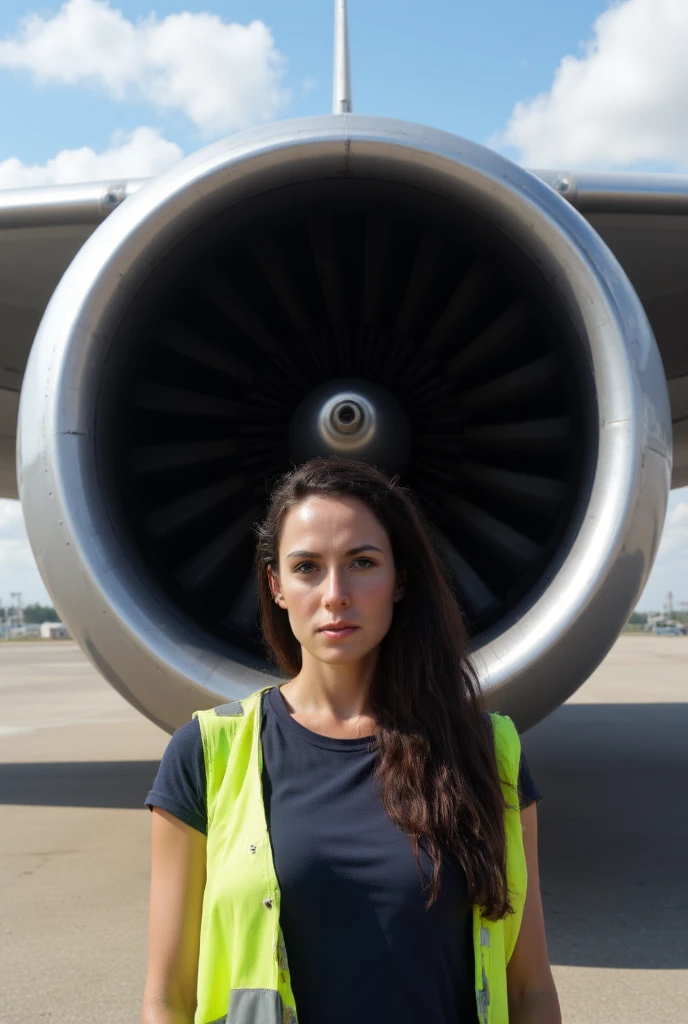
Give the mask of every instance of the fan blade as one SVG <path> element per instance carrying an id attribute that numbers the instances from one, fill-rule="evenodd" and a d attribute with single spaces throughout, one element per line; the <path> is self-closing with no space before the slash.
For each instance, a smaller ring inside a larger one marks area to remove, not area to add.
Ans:
<path id="1" fill-rule="evenodd" d="M 464 448 L 471 448 L 544 452 L 561 450 L 569 446 L 572 439 L 572 425 L 569 417 L 563 416 L 482 426 L 468 426 L 463 430 L 462 440 Z"/>
<path id="2" fill-rule="evenodd" d="M 182 389 L 142 381 L 137 390 L 136 405 L 140 408 L 152 411 L 204 417 L 234 418 L 238 415 L 239 406 L 236 402 L 210 395 L 186 391 Z"/>
<path id="3" fill-rule="evenodd" d="M 471 503 L 457 496 L 450 496 L 446 503 L 449 510 L 491 548 L 494 553 L 498 555 L 514 569 L 523 570 L 539 557 L 542 547 L 519 532 Z"/>
<path id="4" fill-rule="evenodd" d="M 252 507 L 192 557 L 177 571 L 176 576 L 180 584 L 187 590 L 199 591 L 209 586 L 220 573 L 237 548 L 248 539 L 251 527 L 259 513 L 258 505 Z"/>
<path id="5" fill-rule="evenodd" d="M 487 294 L 491 275 L 489 268 L 483 261 L 477 261 L 467 271 L 455 289 L 444 310 L 427 336 L 424 343 L 426 350 L 432 352 L 444 345 L 456 332 L 459 327 L 475 310 Z"/>
<path id="6" fill-rule="evenodd" d="M 254 259 L 288 317 L 297 334 L 306 334 L 310 329 L 310 325 L 308 315 L 276 241 L 272 235 L 262 234 L 251 241 L 250 249 Z"/>
<path id="7" fill-rule="evenodd" d="M 168 471 L 215 461 L 237 452 L 237 441 L 233 439 L 222 439 L 224 440 L 137 446 L 133 449 L 131 465 L 133 472 L 140 475 L 156 472 Z"/>
<path id="8" fill-rule="evenodd" d="M 231 604 L 229 609 L 223 620 L 226 625 L 243 633 L 249 632 L 257 626 L 257 614 L 258 606 L 256 574 L 252 571 Z"/>
<path id="9" fill-rule="evenodd" d="M 560 480 L 471 463 L 464 462 L 457 473 L 458 478 L 478 485 L 492 494 L 509 499 L 521 505 L 543 513 L 551 513 L 557 510 L 564 496 L 564 486 Z"/>
<path id="10" fill-rule="evenodd" d="M 218 371 L 245 385 L 250 384 L 254 377 L 254 371 L 225 351 L 187 327 L 175 322 L 167 321 L 156 336 L 156 341 L 162 346 L 175 352 L 192 361 Z"/>
<path id="11" fill-rule="evenodd" d="M 408 334 L 422 309 L 430 291 L 434 278 L 438 271 L 444 246 L 444 242 L 441 236 L 435 232 L 425 232 L 420 241 L 404 295 L 396 326 L 398 332 Z"/>
<path id="12" fill-rule="evenodd" d="M 477 336 L 452 359 L 446 365 L 447 372 L 453 375 L 462 374 L 489 363 L 496 359 L 513 344 L 518 342 L 524 335 L 530 316 L 526 302 L 517 301 Z"/>
<path id="13" fill-rule="evenodd" d="M 198 280 L 197 290 L 227 318 L 231 324 L 252 340 L 267 354 L 272 355 L 279 349 L 278 343 L 256 314 L 223 273 L 213 268 L 203 273 L 204 277 Z"/>
<path id="14" fill-rule="evenodd" d="M 479 575 L 446 537 L 436 527 L 432 532 L 443 560 L 450 571 L 456 588 L 468 613 L 472 617 L 477 617 L 494 609 L 499 603 L 498 599 Z"/>
<path id="15" fill-rule="evenodd" d="M 144 523 L 149 532 L 154 536 L 163 536 L 195 520 L 227 498 L 243 489 L 246 482 L 243 476 L 233 476 L 216 484 L 180 498 L 156 509 L 146 515 Z"/>
<path id="16" fill-rule="evenodd" d="M 325 304 L 331 324 L 336 327 L 340 325 L 343 319 L 341 283 L 334 238 L 331 225 L 328 219 L 322 217 L 309 220 L 308 225 L 308 231 L 319 281 Z"/>
<path id="17" fill-rule="evenodd" d="M 388 222 L 377 216 L 373 215 L 367 221 L 365 245 L 365 270 L 364 321 L 369 326 L 376 326 L 380 320 L 383 303 L 384 270 L 387 260 L 387 252 L 389 244 L 389 227 Z"/>
<path id="18" fill-rule="evenodd" d="M 461 404 L 464 409 L 476 409 L 508 402 L 523 401 L 549 390 L 559 379 L 560 374 L 558 362 L 554 356 L 548 355 L 492 380 L 481 386 L 462 393 L 460 397 Z"/>

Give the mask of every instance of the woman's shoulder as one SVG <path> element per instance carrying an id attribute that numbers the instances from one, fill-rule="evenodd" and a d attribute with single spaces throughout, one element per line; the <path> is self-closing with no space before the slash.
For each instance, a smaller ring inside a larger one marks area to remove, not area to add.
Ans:
<path id="1" fill-rule="evenodd" d="M 177 729 L 172 735 L 170 741 L 182 745 L 197 742 L 200 738 L 200 726 L 197 718 L 193 717 Z"/>
<path id="2" fill-rule="evenodd" d="M 510 717 L 499 713 L 483 711 L 481 717 L 492 738 L 496 760 L 502 776 L 510 782 L 515 782 L 520 772 L 522 760 L 521 741 L 515 726 Z"/>
<path id="3" fill-rule="evenodd" d="M 200 749 L 202 755 L 202 738 L 199 720 L 193 717 L 173 733 L 163 755 L 163 760 L 184 760 L 189 759 L 194 760 L 198 755 Z"/>
<path id="4" fill-rule="evenodd" d="M 496 743 L 511 743 L 520 748 L 520 740 L 518 732 L 514 723 L 509 716 L 496 712 L 481 711 L 481 718 L 487 728 L 489 728 L 494 738 Z"/>
<path id="5" fill-rule="evenodd" d="M 516 776 L 521 810 L 533 804 L 542 800 L 542 795 L 535 781 L 521 744 L 520 737 L 515 725 L 509 716 L 483 711 L 481 717 L 486 727 L 490 729 L 494 739 L 497 761 L 507 762 L 510 777 Z"/>
<path id="6" fill-rule="evenodd" d="M 145 801 L 147 807 L 157 806 L 165 809 L 201 832 L 205 832 L 207 823 L 206 804 L 206 777 L 203 747 L 200 726 L 197 719 L 192 719 L 177 730 L 171 737 L 164 752 L 152 787 Z"/>

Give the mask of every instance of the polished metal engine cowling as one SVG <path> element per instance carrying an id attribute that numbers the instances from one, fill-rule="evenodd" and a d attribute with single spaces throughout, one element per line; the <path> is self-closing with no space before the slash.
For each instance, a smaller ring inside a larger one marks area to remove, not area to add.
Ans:
<path id="1" fill-rule="evenodd" d="M 622 270 L 591 227 L 546 184 L 485 148 L 418 126 L 356 115 L 294 121 L 245 133 L 195 154 L 127 199 L 90 238 L 67 271 L 45 313 L 27 369 L 20 410 L 20 492 L 32 547 L 56 606 L 83 648 L 113 686 L 153 721 L 172 731 L 200 708 L 245 695 L 263 685 L 269 670 L 256 632 L 251 532 L 275 475 L 312 455 L 345 453 L 372 460 L 415 488 L 472 631 L 475 658 L 491 703 L 527 728 L 565 700 L 598 664 L 623 626 L 649 572 L 661 533 L 670 479 L 670 417 L 663 369 L 645 314 Z"/>

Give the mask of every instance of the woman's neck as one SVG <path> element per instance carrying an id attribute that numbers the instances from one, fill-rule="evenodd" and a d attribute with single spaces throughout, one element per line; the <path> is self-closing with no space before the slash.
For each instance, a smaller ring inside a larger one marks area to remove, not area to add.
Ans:
<path id="1" fill-rule="evenodd" d="M 298 675 L 279 688 L 291 713 L 301 724 L 325 735 L 343 735 L 351 728 L 358 735 L 367 735 L 374 732 L 375 722 L 370 712 L 369 696 L 376 659 L 367 659 L 365 664 L 328 665 L 311 658 L 305 650 L 302 667 Z"/>

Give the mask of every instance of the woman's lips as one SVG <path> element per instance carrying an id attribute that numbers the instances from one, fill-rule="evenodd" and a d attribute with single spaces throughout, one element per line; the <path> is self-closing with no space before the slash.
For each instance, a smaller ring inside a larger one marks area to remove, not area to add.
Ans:
<path id="1" fill-rule="evenodd" d="M 334 628 L 326 628 L 318 630 L 320 633 L 330 638 L 337 639 L 341 639 L 349 636 L 356 632 L 359 627 L 355 626 L 346 626 L 348 627 Z"/>

